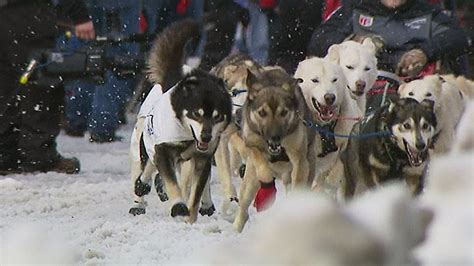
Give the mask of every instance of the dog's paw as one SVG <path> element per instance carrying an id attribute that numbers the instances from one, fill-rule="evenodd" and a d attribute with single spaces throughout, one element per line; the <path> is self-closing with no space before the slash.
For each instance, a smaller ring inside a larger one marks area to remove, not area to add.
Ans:
<path id="1" fill-rule="evenodd" d="M 129 213 L 133 215 L 134 216 L 135 216 L 139 215 L 144 214 L 146 213 L 145 208 L 137 207 L 132 207 L 131 209 L 130 207 Z"/>
<path id="2" fill-rule="evenodd" d="M 147 195 L 151 190 L 151 186 L 149 184 L 145 183 L 142 182 L 140 178 L 137 178 L 136 182 L 135 180 L 134 194 L 140 197 Z"/>
<path id="3" fill-rule="evenodd" d="M 242 164 L 239 169 L 239 175 L 242 179 L 243 178 L 245 174 L 246 166 L 245 164 Z"/>
<path id="4" fill-rule="evenodd" d="M 223 200 L 220 211 L 220 216 L 221 214 L 222 218 L 232 223 L 235 219 L 236 214 L 239 208 L 239 202 L 237 197 L 231 197 L 231 198 L 227 200 Z"/>
<path id="5" fill-rule="evenodd" d="M 202 207 L 199 210 L 199 214 L 200 212 L 201 216 L 212 216 L 216 210 L 214 204 L 210 205 L 212 206 L 206 208 Z"/>
<path id="6" fill-rule="evenodd" d="M 160 176 L 158 173 L 155 177 L 155 188 L 161 202 L 164 202 L 168 200 L 169 199 L 167 194 L 164 189 L 164 185 Z"/>
<path id="7" fill-rule="evenodd" d="M 189 210 L 185 204 L 181 202 L 177 202 L 179 203 L 174 204 L 171 209 L 171 215 L 172 217 L 181 216 L 189 216 Z"/>

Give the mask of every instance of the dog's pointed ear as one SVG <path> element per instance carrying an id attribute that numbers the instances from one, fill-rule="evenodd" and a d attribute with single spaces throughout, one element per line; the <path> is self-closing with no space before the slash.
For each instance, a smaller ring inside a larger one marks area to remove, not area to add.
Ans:
<path id="1" fill-rule="evenodd" d="M 434 112 L 434 106 L 435 102 L 431 100 L 426 99 L 424 100 L 420 103 L 422 107 L 426 110 L 430 112 Z"/>
<path id="2" fill-rule="evenodd" d="M 326 54 L 325 59 L 327 59 L 338 64 L 339 64 L 340 57 L 339 54 L 340 47 L 339 44 L 335 44 L 329 47 L 327 55 Z"/>
<path id="3" fill-rule="evenodd" d="M 376 53 L 376 47 L 372 39 L 370 38 L 365 38 L 362 44 L 364 47 L 368 49 L 371 53 L 375 55 Z"/>
<path id="4" fill-rule="evenodd" d="M 445 83 L 446 81 L 444 77 L 439 74 L 435 74 L 432 76 L 435 76 L 441 83 Z"/>
<path id="5" fill-rule="evenodd" d="M 254 86 L 258 83 L 258 79 L 256 76 L 251 70 L 247 69 L 246 85 L 248 90 L 247 99 L 251 101 L 252 100 L 254 99 L 259 90 L 256 88 L 259 86 Z"/>
<path id="6" fill-rule="evenodd" d="M 246 83 L 249 88 L 253 86 L 256 82 L 257 84 L 258 79 L 254 73 L 249 69 L 247 69 Z"/>

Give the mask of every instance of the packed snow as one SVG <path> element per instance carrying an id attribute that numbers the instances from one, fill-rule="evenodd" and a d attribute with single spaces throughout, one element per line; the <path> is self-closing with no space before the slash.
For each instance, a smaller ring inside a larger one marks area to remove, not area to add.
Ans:
<path id="1" fill-rule="evenodd" d="M 22 175 L 0 176 L 0 236 L 1 252 L 0 264 L 9 263 L 44 263 L 115 264 L 175 264 L 181 262 L 190 262 L 187 258 L 200 250 L 224 240 L 234 239 L 238 240 L 240 236 L 232 230 L 231 224 L 220 217 L 217 213 L 210 217 L 199 217 L 196 224 L 190 225 L 170 217 L 168 204 L 160 202 L 154 190 L 146 199 L 149 205 L 146 215 L 134 217 L 127 212 L 132 204 L 132 185 L 129 177 L 128 146 L 132 125 L 127 125 L 117 133 L 124 137 L 124 141 L 107 144 L 93 144 L 88 142 L 87 138 L 74 138 L 63 135 L 58 136 L 59 150 L 66 156 L 75 156 L 80 159 L 82 168 L 78 175 L 70 175 L 54 173 L 43 173 L 31 175 Z M 218 185 L 213 177 L 213 199 L 217 208 L 221 200 Z"/>

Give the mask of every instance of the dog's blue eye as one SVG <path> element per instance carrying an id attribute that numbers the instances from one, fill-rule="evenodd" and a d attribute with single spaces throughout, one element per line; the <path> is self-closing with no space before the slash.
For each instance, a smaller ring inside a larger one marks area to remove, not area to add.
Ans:
<path id="1" fill-rule="evenodd" d="M 319 80 L 315 78 L 311 80 L 313 83 L 319 83 Z"/>
<path id="2" fill-rule="evenodd" d="M 354 67 L 350 65 L 347 65 L 346 68 L 352 70 L 354 69 Z"/>
<path id="3" fill-rule="evenodd" d="M 263 110 L 258 111 L 258 113 L 261 117 L 265 117 L 267 114 L 267 112 L 266 111 L 262 109 Z"/>

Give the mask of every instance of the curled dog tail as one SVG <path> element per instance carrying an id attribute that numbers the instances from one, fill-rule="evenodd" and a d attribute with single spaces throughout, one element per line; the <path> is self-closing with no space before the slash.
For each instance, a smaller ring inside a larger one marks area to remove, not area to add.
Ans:
<path id="1" fill-rule="evenodd" d="M 200 33 L 199 24 L 191 19 L 186 19 L 178 22 L 174 23 L 163 30 L 163 32 L 159 34 L 153 44 L 147 64 L 148 70 L 147 68 L 148 79 L 154 84 L 161 84 L 164 92 L 176 84 L 183 76 L 182 68 L 184 63 L 185 55 L 184 49 L 187 42 L 193 38 L 198 38 Z"/>

